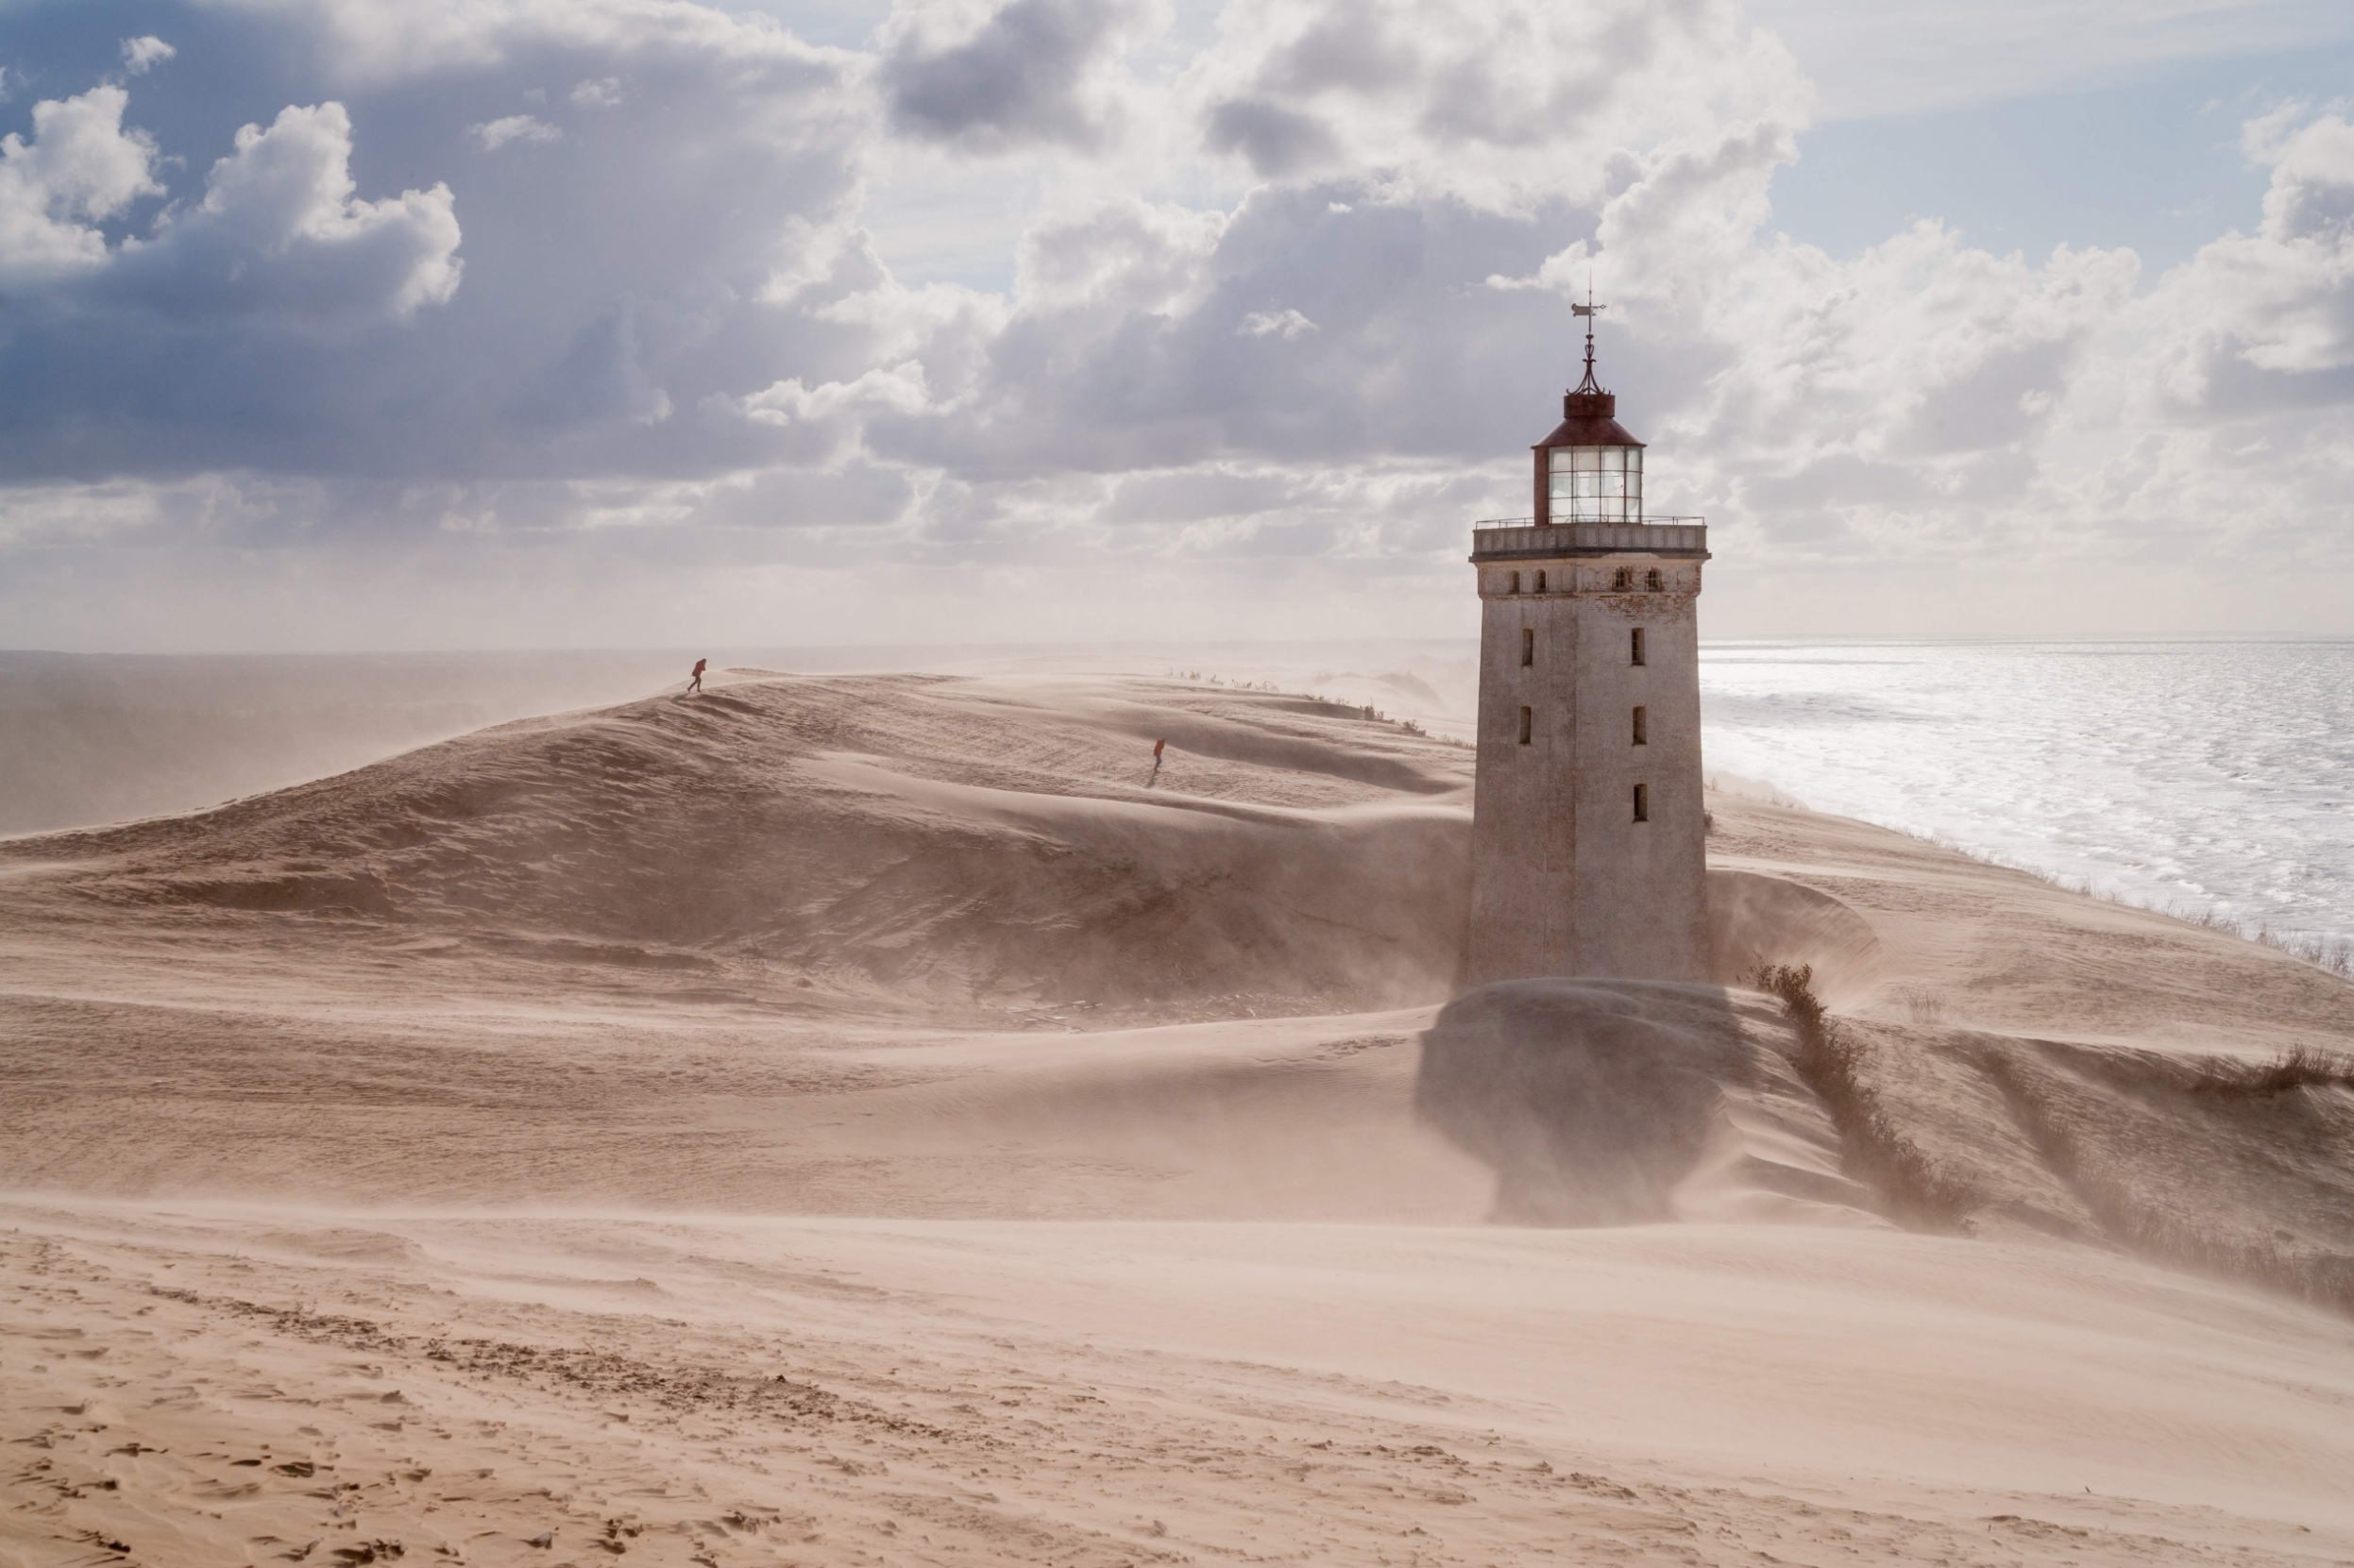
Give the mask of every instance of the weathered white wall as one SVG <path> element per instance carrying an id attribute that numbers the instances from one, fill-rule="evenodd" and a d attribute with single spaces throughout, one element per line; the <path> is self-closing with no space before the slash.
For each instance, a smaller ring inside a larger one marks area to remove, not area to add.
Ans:
<path id="1" fill-rule="evenodd" d="M 1471 986 L 1507 978 L 1583 975 L 1695 981 L 1704 978 L 1707 945 L 1696 611 L 1702 563 L 1626 554 L 1483 565 L 1479 571 L 1483 605 L 1471 919 L 1465 980 Z M 1616 591 L 1611 582 L 1619 567 L 1632 568 L 1638 586 L 1650 568 L 1663 572 L 1664 591 Z M 1633 821 L 1633 785 L 1649 785 L 1649 821 Z M 1646 630 L 1646 665 L 1632 666 L 1629 632 Z M 1648 708 L 1647 743 L 1632 744 L 1632 710 Z M 1535 632 L 1533 665 L 1519 664 L 1523 629 Z M 1532 708 L 1532 741 L 1519 745 L 1519 709 Z M 1548 593 L 1533 592 L 1537 571 L 1546 572 Z M 1513 572 L 1520 574 L 1521 593 L 1509 591 Z"/>

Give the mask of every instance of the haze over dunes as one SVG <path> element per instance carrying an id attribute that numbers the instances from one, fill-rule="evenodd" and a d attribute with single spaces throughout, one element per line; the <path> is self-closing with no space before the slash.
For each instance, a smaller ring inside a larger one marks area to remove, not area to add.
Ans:
<path id="1" fill-rule="evenodd" d="M 1723 792 L 1712 796 L 1712 909 L 1720 978 L 1803 962 L 1832 1013 L 1827 1047 L 1755 991 L 1594 982 L 1518 982 L 1449 1002 L 1463 919 L 1469 752 L 1354 707 L 1071 663 L 982 675 L 729 675 L 709 692 L 506 724 L 219 810 L 0 844 L 0 1144 L 10 1332 L 0 1378 L 24 1454 L 0 1539 L 34 1563 L 122 1543 L 135 1561 L 255 1560 L 446 1546 L 471 1560 L 936 1561 L 1688 1560 L 2331 1560 L 2350 1556 L 2354 1090 L 2329 1070 L 2263 1074 L 2285 1050 L 2346 1046 L 2346 983 L 2268 949 L 2055 888 L 1895 835 Z"/>

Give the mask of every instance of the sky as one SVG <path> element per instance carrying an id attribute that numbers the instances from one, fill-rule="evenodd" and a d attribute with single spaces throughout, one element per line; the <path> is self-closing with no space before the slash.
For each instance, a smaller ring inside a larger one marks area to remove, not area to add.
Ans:
<path id="1" fill-rule="evenodd" d="M 1837 0 L 0 0 L 0 647 L 158 652 L 1469 635 L 1477 628 L 1468 527 L 1528 511 L 1529 456 L 1580 370 L 1571 299 L 1598 294 L 1600 373 L 1647 452 L 1650 508 L 1710 521 L 1703 635 L 2320 635 L 2354 633 L 2354 14 L 2342 0 L 1920 0 L 1901 7 Z"/>

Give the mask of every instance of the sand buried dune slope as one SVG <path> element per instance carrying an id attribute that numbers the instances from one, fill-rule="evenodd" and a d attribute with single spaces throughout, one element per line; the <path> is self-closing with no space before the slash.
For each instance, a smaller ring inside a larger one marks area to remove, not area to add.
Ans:
<path id="1" fill-rule="evenodd" d="M 878 1005 L 895 996 L 930 1008 L 1038 999 L 1111 1005 L 1219 993 L 1389 1004 L 1440 996 L 1457 961 L 1465 887 L 1462 750 L 1320 703 L 1259 694 L 887 676 L 738 682 L 692 700 L 670 697 L 503 727 L 207 813 L 13 843 L 4 850 L 69 912 L 93 903 L 127 914 L 320 915 L 416 938 L 444 934 L 497 951 L 706 971 L 705 979 L 757 992 L 809 979 Z M 1152 739 L 1172 743 L 1156 775 Z"/>
<path id="2" fill-rule="evenodd" d="M 0 1393 L 14 1468 L 0 1474 L 0 1562 L 944 1563 L 1755 1561 L 2312 1563 L 2352 1561 L 2354 1081 L 2343 1069 L 2354 986 L 2272 950 L 2061 890 L 1896 835 L 1727 795 L 1711 798 L 1717 986 L 1552 978 L 1451 994 L 1464 923 L 1469 752 L 1345 707 L 1259 690 L 1064 670 L 1046 676 L 735 677 L 709 692 L 507 725 L 211 812 L 0 843 Z M 1747 986 L 1761 965 L 1811 967 L 1821 1016 Z"/>
<path id="3" fill-rule="evenodd" d="M 1257 690 L 1132 678 L 757 675 L 712 690 L 508 725 L 215 811 L 0 844 L 0 1043 L 13 1089 L 0 1119 L 21 1181 L 113 1192 L 292 1190 L 453 1201 L 586 1201 L 805 1213 L 1632 1221 L 1670 1216 L 1859 1220 L 2095 1239 L 2337 1299 L 2347 1256 L 2348 1087 L 2324 1074 L 2259 1092 L 2181 1089 L 2164 1061 L 2346 1045 L 2354 986 L 2254 944 L 2078 897 L 1896 835 L 1722 795 L 1709 849 L 1719 989 L 1549 983 L 1508 1005 L 1458 1001 L 1419 1047 L 1428 1009 L 1448 996 L 1464 926 L 1466 752 L 1343 707 Z M 1757 964 L 1810 965 L 1844 1042 L 1837 1058 L 1804 1053 L 1785 1018 L 1737 983 Z M 1017 1031 L 1085 1026 L 1087 1045 L 1050 1051 Z"/>
<path id="4" fill-rule="evenodd" d="M 1746 986 L 1762 965 L 1804 963 L 1812 971 L 1815 989 L 1833 1004 L 1869 992 L 1882 975 L 1881 945 L 1869 920 L 1836 896 L 1786 877 L 1717 868 L 1708 873 L 1707 887 L 1710 932 L 1709 978 L 1723 986 Z"/>

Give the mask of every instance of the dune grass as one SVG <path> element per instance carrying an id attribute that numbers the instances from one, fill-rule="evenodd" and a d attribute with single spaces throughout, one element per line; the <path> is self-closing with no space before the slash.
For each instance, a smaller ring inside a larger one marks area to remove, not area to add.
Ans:
<path id="1" fill-rule="evenodd" d="M 2216 1096 L 2272 1097 L 2301 1087 L 2354 1087 L 2354 1057 L 2301 1043 L 2270 1061 L 2254 1062 L 2220 1057 L 2202 1058 L 2188 1067 L 2182 1087 L 2191 1093 Z"/>
<path id="2" fill-rule="evenodd" d="M 2048 1165 L 2083 1202 L 2111 1242 L 2147 1257 L 2201 1273 L 2263 1286 L 2354 1315 L 2354 1259 L 2326 1247 L 2286 1244 L 2286 1232 L 2275 1238 L 2192 1221 L 2156 1202 L 2084 1146 L 2066 1116 L 2058 1115 L 2008 1052 L 1982 1048 L 1976 1063 L 2003 1093 L 2021 1127 Z M 1823 1104 L 1841 1138 L 1848 1172 L 1878 1192 L 1898 1222 L 1927 1231 L 1965 1231 L 1983 1200 L 1973 1187 L 1945 1171 L 1896 1125 L 1864 1080 L 1863 1047 L 1840 1027 L 1813 990 L 1811 966 L 1764 965 L 1749 975 L 1750 984 L 1776 998 L 1799 1037 L 1792 1066 Z M 2354 1089 L 2354 1057 L 2301 1044 L 2266 1062 L 2213 1056 L 2163 1064 L 2159 1070 L 2170 1089 L 2212 1100 L 2268 1100 L 2301 1089 Z"/>
<path id="3" fill-rule="evenodd" d="M 1983 1205 L 1976 1190 L 1946 1171 L 1903 1130 L 1863 1080 L 1864 1047 L 1837 1024 L 1814 990 L 1812 965 L 1760 965 L 1748 978 L 1753 986 L 1776 998 L 1798 1036 L 1798 1050 L 1790 1059 L 1793 1069 L 1823 1104 L 1840 1138 L 1847 1172 L 1879 1194 L 1892 1218 L 1913 1228 L 1949 1232 L 1966 1230 L 1969 1217 Z"/>

